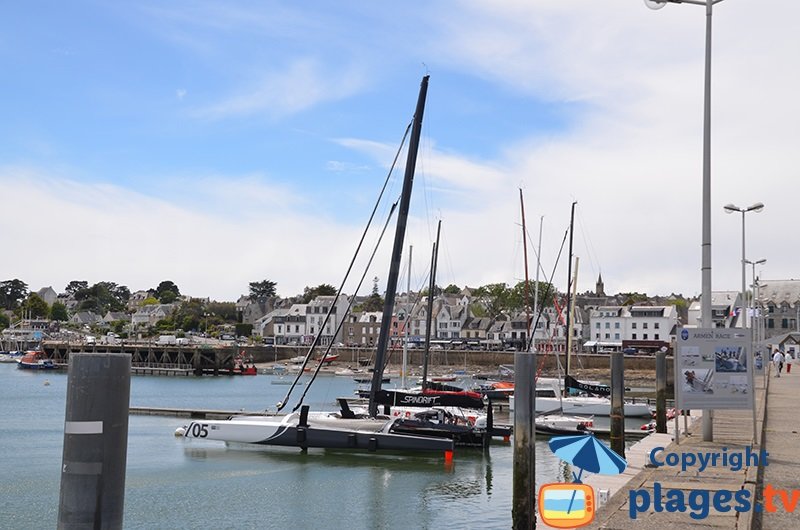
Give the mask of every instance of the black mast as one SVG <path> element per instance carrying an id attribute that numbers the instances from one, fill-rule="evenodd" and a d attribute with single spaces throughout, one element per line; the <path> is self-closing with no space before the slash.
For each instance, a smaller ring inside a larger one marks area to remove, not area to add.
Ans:
<path id="1" fill-rule="evenodd" d="M 376 395 L 380 390 L 389 338 L 389 334 L 395 298 L 410 202 L 418 148 L 419 144 L 429 76 L 425 75 L 422 79 L 418 100 L 415 112 L 408 152 L 393 249 L 387 283 L 385 303 L 375 359 L 375 363 L 369 395 L 369 416 L 377 416 L 377 406 Z"/>
<path id="2" fill-rule="evenodd" d="M 433 309 L 435 294 L 436 273 L 438 265 L 438 258 L 439 240 L 441 225 L 441 219 L 438 223 L 436 241 L 433 247 L 432 253 L 427 306 L 425 343 L 423 369 L 422 389 L 425 390 L 428 386 L 428 370 L 430 351 L 430 345 Z"/>
<path id="3" fill-rule="evenodd" d="M 564 396 L 568 396 L 567 380 L 569 376 L 570 366 L 570 350 L 572 334 L 571 325 L 571 314 L 572 270 L 573 248 L 573 238 L 574 216 L 575 206 L 577 202 L 572 202 L 571 211 L 569 236 L 568 269 L 567 295 L 566 302 L 566 322 L 565 345 L 566 354 L 564 388 Z"/>

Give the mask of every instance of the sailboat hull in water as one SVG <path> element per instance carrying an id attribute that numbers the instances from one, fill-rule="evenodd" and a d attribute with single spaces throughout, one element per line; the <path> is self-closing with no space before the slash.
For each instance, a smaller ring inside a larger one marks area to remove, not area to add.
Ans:
<path id="1" fill-rule="evenodd" d="M 453 450 L 453 441 L 421 436 L 413 436 L 389 432 L 395 420 L 364 418 L 341 418 L 328 413 L 312 413 L 305 416 L 300 412 L 282 416 L 239 416 L 226 420 L 200 420 L 192 422 L 184 428 L 183 436 L 188 439 L 193 438 L 238 443 L 306 448 L 347 449 L 359 451 L 415 451 L 444 452 Z"/>

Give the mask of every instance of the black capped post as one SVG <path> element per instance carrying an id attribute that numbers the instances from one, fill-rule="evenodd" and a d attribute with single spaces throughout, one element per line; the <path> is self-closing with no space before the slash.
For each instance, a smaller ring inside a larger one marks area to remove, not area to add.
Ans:
<path id="1" fill-rule="evenodd" d="M 58 521 L 58 529 L 122 529 L 123 521 L 129 411 L 131 356 L 123 353 L 72 353 L 69 357 L 69 370 L 67 391 Z"/>

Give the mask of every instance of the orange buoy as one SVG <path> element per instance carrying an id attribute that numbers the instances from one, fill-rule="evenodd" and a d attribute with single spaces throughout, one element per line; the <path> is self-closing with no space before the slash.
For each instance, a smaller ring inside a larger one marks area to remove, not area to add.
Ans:
<path id="1" fill-rule="evenodd" d="M 446 450 L 445 453 L 445 463 L 447 464 L 451 464 L 453 460 L 453 451 L 451 450 Z"/>

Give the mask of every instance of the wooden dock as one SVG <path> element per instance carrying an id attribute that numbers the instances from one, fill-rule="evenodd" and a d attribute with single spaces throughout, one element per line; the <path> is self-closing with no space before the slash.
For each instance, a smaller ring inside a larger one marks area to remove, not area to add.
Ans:
<path id="1" fill-rule="evenodd" d="M 262 416 L 273 416 L 276 414 L 268 414 L 262 411 L 258 411 L 201 409 L 170 408 L 168 407 L 140 407 L 133 406 L 129 407 L 129 414 L 142 415 L 164 416 L 177 417 L 183 417 L 197 419 L 226 419 L 232 416 L 239 415 Z"/>

